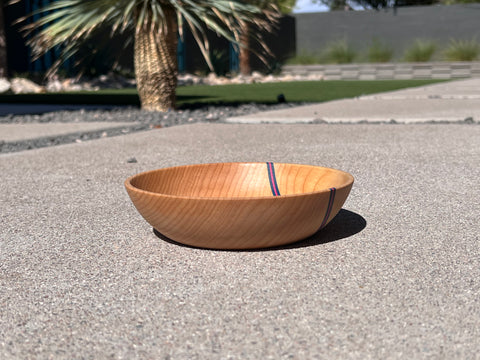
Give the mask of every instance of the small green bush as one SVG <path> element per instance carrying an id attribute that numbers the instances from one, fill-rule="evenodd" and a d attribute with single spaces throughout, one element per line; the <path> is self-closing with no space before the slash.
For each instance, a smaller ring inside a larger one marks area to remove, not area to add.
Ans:
<path id="1" fill-rule="evenodd" d="M 433 55 L 436 50 L 436 46 L 434 42 L 427 40 L 423 40 L 419 39 L 414 42 L 412 46 L 406 50 L 404 57 L 405 61 L 410 62 L 426 62 L 431 60 Z"/>
<path id="2" fill-rule="evenodd" d="M 318 55 L 317 55 L 313 53 L 303 52 L 293 57 L 288 59 L 285 64 L 298 65 L 307 65 L 316 64 L 320 63 L 320 59 Z"/>
<path id="3" fill-rule="evenodd" d="M 391 61 L 393 54 L 393 49 L 387 45 L 377 40 L 374 40 L 368 50 L 367 57 L 368 61 L 375 63 L 385 63 Z"/>
<path id="4" fill-rule="evenodd" d="M 340 64 L 345 64 L 353 62 L 357 55 L 354 49 L 350 45 L 347 40 L 343 39 L 330 43 L 325 50 L 323 54 L 323 61 L 327 63 Z"/>
<path id="5" fill-rule="evenodd" d="M 480 45 L 475 39 L 469 40 L 456 40 L 452 39 L 449 44 L 444 54 L 446 60 L 451 61 L 472 61 L 476 60 L 479 56 L 480 52 Z"/>

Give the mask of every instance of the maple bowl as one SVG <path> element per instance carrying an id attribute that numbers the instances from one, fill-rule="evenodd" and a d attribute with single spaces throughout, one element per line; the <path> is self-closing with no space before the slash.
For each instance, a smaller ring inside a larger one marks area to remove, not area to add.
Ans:
<path id="1" fill-rule="evenodd" d="M 248 249 L 278 246 L 292 243 L 311 236 L 330 222 L 340 210 L 349 194 L 354 180 L 351 174 L 338 170 L 316 166 L 266 162 L 268 163 L 223 163 L 191 165 L 166 168 L 145 172 L 132 176 L 125 181 L 125 187 L 135 207 L 151 226 L 163 235 L 177 242 L 196 247 L 219 249 Z"/>

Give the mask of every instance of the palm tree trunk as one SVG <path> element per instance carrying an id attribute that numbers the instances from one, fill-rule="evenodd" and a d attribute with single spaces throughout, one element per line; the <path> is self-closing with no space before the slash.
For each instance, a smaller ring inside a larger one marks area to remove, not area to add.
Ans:
<path id="1" fill-rule="evenodd" d="M 240 35 L 239 64 L 240 73 L 243 75 L 251 75 L 250 54 L 250 24 L 244 22 L 243 26 L 242 31 Z"/>
<path id="2" fill-rule="evenodd" d="M 4 1 L 0 0 L 0 78 L 7 77 L 8 77 L 7 52 L 7 45 L 5 29 L 4 14 Z"/>
<path id="3" fill-rule="evenodd" d="M 175 108 L 177 79 L 177 41 L 178 43 L 177 33 L 176 14 L 173 8 L 164 6 L 163 10 L 165 14 L 166 20 L 162 27 L 155 24 L 147 23 L 135 31 L 134 61 L 136 81 L 142 109 L 149 111 L 167 111 Z"/>

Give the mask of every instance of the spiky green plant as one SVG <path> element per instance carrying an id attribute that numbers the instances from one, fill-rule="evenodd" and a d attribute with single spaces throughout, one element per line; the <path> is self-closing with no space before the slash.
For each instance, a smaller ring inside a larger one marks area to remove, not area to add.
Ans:
<path id="1" fill-rule="evenodd" d="M 111 34 L 129 32 L 134 40 L 134 61 L 138 92 L 143 109 L 153 111 L 166 111 L 175 107 L 175 91 L 177 83 L 177 50 L 178 34 L 182 35 L 183 24 L 189 27 L 203 54 L 209 67 L 213 72 L 213 65 L 209 57 L 210 51 L 207 35 L 208 28 L 231 41 L 237 42 L 243 25 L 253 23 L 266 29 L 275 18 L 275 14 L 238 0 L 62 0 L 58 0 L 40 10 L 41 18 L 25 27 L 25 31 L 40 30 L 29 42 L 35 56 L 39 56 L 60 45 L 62 49 L 61 58 L 55 63 L 50 72 L 55 72 L 64 61 L 77 53 L 81 43 L 101 28 L 108 28 Z"/>
<path id="2" fill-rule="evenodd" d="M 449 45 L 445 51 L 445 58 L 449 61 L 473 61 L 477 59 L 480 54 L 480 45 L 475 39 L 469 40 L 457 40 L 451 39 Z"/>
<path id="3" fill-rule="evenodd" d="M 297 54 L 293 57 L 289 58 L 286 62 L 286 64 L 299 65 L 309 65 L 322 63 L 319 55 L 312 52 L 309 52 L 303 51 L 298 54 Z"/>
<path id="4" fill-rule="evenodd" d="M 339 39 L 339 40 L 332 42 L 328 44 L 323 54 L 324 61 L 327 63 L 341 64 L 345 64 L 352 63 L 356 56 L 356 51 L 354 50 L 346 39 Z"/>
<path id="5" fill-rule="evenodd" d="M 431 60 L 436 50 L 436 46 L 434 42 L 428 40 L 418 39 L 411 45 L 411 47 L 406 50 L 404 57 L 405 61 L 410 62 L 426 62 Z"/>
<path id="6" fill-rule="evenodd" d="M 368 50 L 367 58 L 369 62 L 376 63 L 382 63 L 389 62 L 392 58 L 393 54 L 393 50 L 392 48 L 376 39 L 374 39 Z"/>

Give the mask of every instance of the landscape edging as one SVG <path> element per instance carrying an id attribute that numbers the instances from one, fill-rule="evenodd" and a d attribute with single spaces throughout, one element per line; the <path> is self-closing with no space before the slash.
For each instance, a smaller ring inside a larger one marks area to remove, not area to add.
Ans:
<path id="1" fill-rule="evenodd" d="M 381 63 L 331 64 L 305 65 L 284 65 L 282 68 L 282 75 L 287 76 L 295 76 L 323 78 L 325 80 L 389 80 L 412 79 L 448 79 L 463 78 L 480 77 L 480 61 L 473 62 L 436 62 L 414 63 Z"/>

